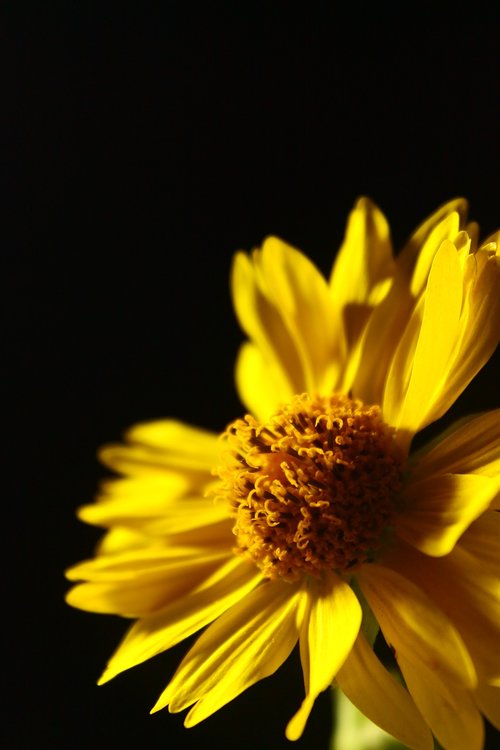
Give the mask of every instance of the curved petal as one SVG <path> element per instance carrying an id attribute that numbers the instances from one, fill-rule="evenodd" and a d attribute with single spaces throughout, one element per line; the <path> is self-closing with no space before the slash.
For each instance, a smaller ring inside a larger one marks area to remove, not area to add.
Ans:
<path id="1" fill-rule="evenodd" d="M 330 286 L 332 298 L 337 306 L 342 310 L 350 347 L 358 337 L 363 325 L 370 313 L 373 306 L 380 302 L 387 292 L 394 273 L 395 265 L 387 220 L 377 206 L 368 198 L 360 197 L 349 215 L 343 242 L 335 259 L 330 279 Z"/>
<path id="2" fill-rule="evenodd" d="M 353 704 L 366 716 L 377 725 L 413 750 L 432 750 L 434 746 L 433 739 L 430 731 L 407 691 L 389 672 L 381 663 L 370 647 L 361 631 L 344 664 L 336 675 L 336 683 Z"/>
<path id="3" fill-rule="evenodd" d="M 297 250 L 275 237 L 268 237 L 261 250 L 253 252 L 251 259 L 241 252 L 235 256 L 232 272 L 232 293 L 235 310 L 240 324 L 253 343 L 261 350 L 263 359 L 274 370 L 277 366 L 281 371 L 281 380 L 287 383 L 287 393 L 314 392 L 333 388 L 339 377 L 345 356 L 342 323 L 339 313 L 331 301 L 327 282 L 312 262 Z"/>
<path id="4" fill-rule="evenodd" d="M 264 583 L 246 596 L 217 619 L 201 636 L 185 657 L 168 686 L 151 711 L 157 711 L 169 704 L 170 712 L 177 712 L 197 702 L 186 717 L 185 726 L 192 726 L 213 713 L 257 681 L 270 675 L 284 662 L 296 644 L 299 636 L 303 598 L 303 593 L 299 588 L 280 581 Z"/>
<path id="5" fill-rule="evenodd" d="M 445 203 L 439 207 L 426 219 L 422 222 L 412 234 L 398 256 L 398 264 L 408 277 L 412 276 L 412 285 L 415 295 L 423 289 L 433 257 L 435 251 L 444 239 L 452 239 L 464 226 L 469 208 L 467 200 L 462 197 L 458 197 Z"/>
<path id="6" fill-rule="evenodd" d="M 101 556 L 93 560 L 78 564 L 65 572 L 70 580 L 86 580 L 71 589 L 66 596 L 66 600 L 70 605 L 88 611 L 120 615 L 126 617 L 141 617 L 156 611 L 165 606 L 173 599 L 185 594 L 199 585 L 231 554 L 230 550 L 205 552 L 199 549 L 173 549 L 157 548 L 134 549 L 130 552 L 105 557 Z"/>
<path id="7" fill-rule="evenodd" d="M 286 735 L 289 740 L 296 740 L 302 735 L 311 710 L 318 695 L 331 685 L 336 674 L 352 647 L 360 628 L 362 616 L 361 606 L 351 588 L 336 575 L 330 574 L 322 581 L 312 582 L 307 592 L 308 600 L 308 608 L 300 638 L 300 652 L 306 688 L 306 696 L 300 708 L 287 725 Z"/>
<path id="8" fill-rule="evenodd" d="M 360 364 L 353 382 L 353 394 L 368 403 L 382 403 L 387 376 L 395 352 L 411 319 L 416 304 L 426 283 L 433 258 L 443 242 L 455 239 L 460 227 L 460 212 L 465 211 L 465 202 L 459 199 L 451 202 L 440 208 L 416 231 L 401 253 L 397 257 L 394 281 L 387 295 L 373 311 L 362 337 L 361 342 Z"/>
<path id="9" fill-rule="evenodd" d="M 293 397 L 294 393 L 288 380 L 284 377 L 282 368 L 278 366 L 274 359 L 267 361 L 264 357 L 262 350 L 255 344 L 250 342 L 245 342 L 240 348 L 236 361 L 235 372 L 235 382 L 241 401 L 258 420 L 264 422 L 273 414 L 282 403 L 288 403 Z"/>
<path id="10" fill-rule="evenodd" d="M 474 522 L 460 540 L 460 547 L 474 556 L 474 558 L 482 564 L 487 565 L 500 580 L 500 513 L 490 509 Z"/>
<path id="11" fill-rule="evenodd" d="M 500 730 L 500 686 L 481 685 L 474 693 L 474 698 L 478 707 L 492 725 L 498 730 Z"/>
<path id="12" fill-rule="evenodd" d="M 394 570 L 375 564 L 364 566 L 359 576 L 359 582 L 363 592 L 379 623 L 386 640 L 395 650 L 397 658 L 401 655 L 413 663 L 427 665 L 439 681 L 446 680 L 454 681 L 466 688 L 475 687 L 476 681 L 474 666 L 461 638 L 454 626 L 423 590 Z"/>
<path id="13" fill-rule="evenodd" d="M 491 501 L 500 490 L 500 480 L 473 474 L 446 474 L 442 476 L 434 476 L 408 485 L 402 494 L 403 510 L 394 518 L 394 528 L 399 537 L 426 554 L 433 556 L 447 555 L 453 548 L 466 529 L 489 507 Z"/>
<path id="14" fill-rule="evenodd" d="M 386 420 L 400 430 L 413 434 L 428 423 L 430 413 L 442 386 L 443 375 L 446 371 L 449 359 L 457 338 L 462 300 L 462 276 L 457 250 L 449 240 L 444 240 L 433 259 L 422 303 L 416 306 L 413 319 L 409 323 L 394 356 L 387 376 L 382 405 Z"/>
<path id="15" fill-rule="evenodd" d="M 221 448 L 218 435 L 174 420 L 164 420 L 135 425 L 126 432 L 125 439 L 128 444 L 111 444 L 103 446 L 99 452 L 99 457 L 103 464 L 117 472 L 125 475 L 136 476 L 148 475 L 176 471 L 198 479 L 201 472 L 205 481 L 212 480 L 211 470 L 218 462 Z"/>
<path id="16" fill-rule="evenodd" d="M 460 328 L 452 356 L 449 361 L 438 402 L 438 408 L 434 410 L 433 419 L 437 419 L 446 412 L 492 355 L 500 339 L 500 257 L 499 250 L 494 254 L 483 247 L 474 254 L 469 255 L 464 273 L 464 303 L 460 320 Z"/>
<path id="17" fill-rule="evenodd" d="M 98 684 L 103 684 L 122 672 L 151 658 L 177 644 L 214 620 L 249 593 L 261 579 L 261 575 L 250 565 L 240 559 L 233 558 L 218 571 L 214 581 L 172 602 L 159 612 L 139 620 L 133 625 L 110 660 Z"/>
<path id="18" fill-rule="evenodd" d="M 87 523 L 107 527 L 113 526 L 138 527 L 145 532 L 156 527 L 156 533 L 165 533 L 172 534 L 206 525 L 209 525 L 228 518 L 228 511 L 225 505 L 211 498 L 183 496 L 187 485 L 180 476 L 177 488 L 174 483 L 160 484 L 153 478 L 132 479 L 130 487 L 127 480 L 117 480 L 118 487 L 113 490 L 108 497 L 102 495 L 97 502 L 78 508 L 78 517 Z"/>
<path id="19" fill-rule="evenodd" d="M 384 564 L 399 572 L 427 593 L 436 611 L 442 611 L 460 634 L 472 659 L 480 681 L 489 682 L 500 679 L 500 650 L 497 646 L 500 642 L 500 586 L 498 578 L 485 565 L 464 549 L 460 542 L 448 556 L 433 559 L 402 543 L 384 556 Z M 448 635 L 444 632 L 435 636 L 438 644 L 446 643 Z"/>
<path id="20" fill-rule="evenodd" d="M 498 476 L 500 472 L 500 409 L 490 411 L 468 417 L 458 421 L 445 432 L 438 436 L 434 440 L 412 456 L 413 477 L 428 477 L 435 474 L 456 473 L 465 474 L 474 473 L 489 476 Z"/>
<path id="21" fill-rule="evenodd" d="M 445 748 L 456 750 L 482 750 L 484 739 L 484 722 L 469 692 L 449 678 L 442 683 L 430 666 L 415 662 L 402 655 L 398 655 L 397 659 L 407 686 L 417 706 L 439 742 Z"/>

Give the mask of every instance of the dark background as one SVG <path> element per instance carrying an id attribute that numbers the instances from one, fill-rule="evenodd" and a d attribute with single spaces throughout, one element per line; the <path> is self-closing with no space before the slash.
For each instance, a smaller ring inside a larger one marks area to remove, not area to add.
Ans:
<path id="1" fill-rule="evenodd" d="M 499 99 L 498 12 L 456 9 L 440 21 L 425 5 L 403 17 L 382 5 L 357 4 L 350 13 L 331 4 L 311 3 L 294 14 L 289 3 L 100 3 L 3 3 L 0 28 L 2 84 L 1 112 L 4 342 L 9 379 L 5 402 L 6 456 L 3 532 L 8 553 L 4 568 L 4 674 L 8 697 L 3 702 L 7 747 L 38 750 L 221 747 L 290 748 L 283 729 L 302 698 L 300 668 L 296 654 L 276 675 L 259 684 L 197 728 L 184 730 L 181 715 L 147 714 L 186 649 L 187 643 L 97 689 L 95 681 L 127 625 L 123 620 L 78 612 L 64 605 L 64 568 L 90 555 L 99 533 L 75 520 L 75 508 L 91 499 L 103 471 L 96 462 L 96 448 L 136 421 L 172 416 L 219 431 L 242 411 L 233 386 L 233 362 L 242 337 L 232 313 L 228 287 L 229 262 L 235 249 L 251 249 L 272 232 L 304 250 L 327 273 L 342 238 L 347 214 L 358 195 L 371 195 L 389 218 L 396 247 L 438 204 L 464 194 L 485 236 L 499 226 Z M 498 358 L 479 375 L 447 419 L 494 405 L 493 380 Z M 319 699 L 298 750 L 326 749 L 330 726 L 328 694 Z"/>

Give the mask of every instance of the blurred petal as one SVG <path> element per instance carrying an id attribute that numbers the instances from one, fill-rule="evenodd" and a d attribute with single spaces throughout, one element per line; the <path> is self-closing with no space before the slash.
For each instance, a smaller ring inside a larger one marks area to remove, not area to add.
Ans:
<path id="1" fill-rule="evenodd" d="M 402 499 L 403 509 L 394 519 L 394 528 L 398 536 L 428 555 L 435 556 L 447 555 L 470 524 L 484 512 L 500 489 L 500 480 L 473 474 L 446 474 L 442 476 L 434 476 L 408 485 L 403 492 Z"/>
<path id="2" fill-rule="evenodd" d="M 383 564 L 399 572 L 426 592 L 437 612 L 442 612 L 447 616 L 461 636 L 472 659 L 480 681 L 489 681 L 500 678 L 500 650 L 497 646 L 500 642 L 500 585 L 498 576 L 489 572 L 488 568 L 462 547 L 460 542 L 449 555 L 439 558 L 432 558 L 403 543 L 386 554 Z M 446 642 L 447 637 L 444 629 L 441 635 L 435 634 L 437 644 Z"/>
<path id="3" fill-rule="evenodd" d="M 174 420 L 165 420 L 137 425 L 126 433 L 125 438 L 130 444 L 112 444 L 103 446 L 100 450 L 99 457 L 104 464 L 118 473 L 134 476 L 162 474 L 169 470 L 186 472 L 188 476 L 192 473 L 200 472 L 211 480 L 211 469 L 217 464 L 221 447 L 218 435 Z"/>
<path id="4" fill-rule="evenodd" d="M 166 533 L 172 533 L 215 523 L 228 517 L 228 510 L 224 505 L 203 497 L 183 497 L 185 490 L 185 483 L 180 479 L 177 486 L 173 483 L 163 485 L 149 482 L 144 478 L 138 481 L 132 481 L 132 488 L 118 481 L 121 491 L 115 488 L 109 499 L 102 495 L 98 502 L 81 507 L 78 511 L 79 518 L 89 523 L 107 527 L 115 525 L 138 527 L 144 530 L 152 523 L 160 524 Z"/>
<path id="5" fill-rule="evenodd" d="M 354 646 L 336 677 L 337 684 L 353 704 L 366 716 L 377 725 L 413 750 L 433 750 L 434 744 L 430 731 L 407 691 L 384 667 L 368 644 L 363 634 L 360 632 Z"/>
<path id="6" fill-rule="evenodd" d="M 260 348 L 253 343 L 245 342 L 240 348 L 236 363 L 235 376 L 237 389 L 242 401 L 253 415 L 260 421 L 267 420 L 283 402 L 289 402 L 294 394 L 288 381 L 283 375 L 283 371 L 274 359 L 266 360 Z"/>
<path id="7" fill-rule="evenodd" d="M 500 687 L 487 685 L 481 685 L 473 694 L 478 707 L 492 725 L 498 730 L 500 730 Z"/>
<path id="8" fill-rule="evenodd" d="M 402 575 L 391 569 L 375 564 L 363 566 L 359 581 L 363 592 L 379 623 L 386 641 L 395 649 L 397 657 L 403 656 L 411 662 L 427 665 L 438 680 L 448 679 L 462 685 L 466 688 L 474 687 L 476 683 L 474 666 L 461 638 L 452 624 L 421 589 Z M 432 688 L 432 681 L 428 686 Z"/>
<path id="9" fill-rule="evenodd" d="M 448 676 L 438 676 L 430 665 L 417 662 L 398 653 L 397 659 L 410 693 L 433 733 L 442 746 L 454 750 L 482 750 L 484 739 L 484 722 L 469 692 Z"/>
<path id="10" fill-rule="evenodd" d="M 474 522 L 460 540 L 460 547 L 474 556 L 476 560 L 483 564 L 488 565 L 496 576 L 500 579 L 500 513 L 490 509 Z"/>
<path id="11" fill-rule="evenodd" d="M 456 473 L 465 474 L 474 473 L 497 477 L 500 472 L 500 408 L 484 413 L 464 418 L 451 426 L 448 430 L 418 452 L 412 456 L 413 473 L 415 477 L 428 477 L 434 474 Z"/>
<path id="12" fill-rule="evenodd" d="M 99 557 L 94 560 L 78 564 L 67 571 L 66 576 L 71 580 L 84 580 L 88 581 L 72 588 L 66 596 L 67 603 L 84 610 L 112 614 L 118 614 L 125 617 L 140 617 L 150 614 L 167 605 L 172 599 L 185 594 L 196 587 L 216 569 L 223 559 L 227 559 L 231 552 L 227 550 L 208 553 L 199 550 L 177 549 L 172 550 L 167 547 L 158 549 L 148 547 L 142 550 L 135 549 L 131 552 L 107 557 Z"/>

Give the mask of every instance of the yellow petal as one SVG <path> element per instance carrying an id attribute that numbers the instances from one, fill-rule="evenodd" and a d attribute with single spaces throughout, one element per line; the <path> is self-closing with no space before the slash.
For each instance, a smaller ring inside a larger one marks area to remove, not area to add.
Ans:
<path id="1" fill-rule="evenodd" d="M 442 243 L 448 241 L 454 242 L 460 230 L 461 221 L 459 213 L 455 211 L 451 211 L 444 216 L 429 232 L 419 249 L 414 268 L 411 277 L 410 287 L 412 295 L 415 299 L 419 296 L 426 286 L 435 256 Z M 405 251 L 403 250 L 399 258 L 399 264 L 405 263 Z"/>
<path id="2" fill-rule="evenodd" d="M 338 379 L 343 362 L 343 330 L 338 311 L 332 303 L 326 281 L 316 267 L 300 252 L 274 237 L 268 237 L 264 243 L 261 251 L 254 251 L 250 260 L 244 253 L 237 253 L 233 264 L 232 279 L 233 302 L 240 324 L 251 340 L 261 351 L 264 360 L 274 373 L 276 366 L 282 371 L 280 380 L 288 382 L 287 393 L 313 392 L 333 388 Z"/>
<path id="3" fill-rule="evenodd" d="M 448 554 L 470 524 L 484 512 L 500 489 L 500 483 L 498 479 L 472 474 L 446 474 L 442 476 L 435 476 L 410 484 L 406 487 L 402 496 L 403 510 L 395 517 L 394 528 L 397 534 L 407 542 L 427 554 L 433 556 L 440 556 Z"/>
<path id="4" fill-rule="evenodd" d="M 330 279 L 330 286 L 332 298 L 337 306 L 342 309 L 349 342 L 352 346 L 371 310 L 371 307 L 381 301 L 388 289 L 395 267 L 388 223 L 383 214 L 374 203 L 365 197 L 361 197 L 356 203 L 349 216 L 343 241 L 335 260 Z"/>
<path id="5" fill-rule="evenodd" d="M 417 300 L 427 280 L 428 271 L 435 254 L 443 241 L 454 239 L 459 228 L 462 216 L 466 213 L 467 205 L 463 199 L 457 199 L 442 206 L 417 229 L 397 258 L 393 284 L 385 297 L 373 311 L 362 337 L 362 350 L 358 358 L 360 363 L 355 378 L 352 378 L 352 388 L 355 395 L 361 398 L 367 403 L 382 403 L 387 374 L 392 360 L 414 310 Z M 415 271 L 415 264 L 420 257 L 419 268 Z"/>
<path id="6" fill-rule="evenodd" d="M 497 346 L 500 338 L 500 258 L 481 249 L 476 254 L 468 256 L 465 277 L 465 300 L 460 322 L 460 334 L 457 339 L 439 399 L 439 409 L 436 413 L 435 419 L 445 413 L 488 360 Z"/>
<path id="7" fill-rule="evenodd" d="M 99 453 L 100 460 L 108 467 L 122 474 L 136 476 L 155 473 L 163 473 L 167 470 L 172 470 L 202 473 L 211 479 L 211 471 L 218 462 L 221 447 L 219 439 L 216 434 L 173 420 L 165 420 L 149 423 L 139 424 L 129 429 L 124 437 L 131 445 L 112 444 L 103 446 Z"/>
<path id="8" fill-rule="evenodd" d="M 300 638 L 301 657 L 306 687 L 306 696 L 299 710 L 289 722 L 285 733 L 289 740 L 297 740 L 302 734 L 306 723 L 317 696 L 331 685 L 338 670 L 346 658 L 356 638 L 361 624 L 362 614 L 361 606 L 351 588 L 334 574 L 329 574 L 323 581 L 312 582 L 307 592 L 308 608 Z"/>
<path id="9" fill-rule="evenodd" d="M 157 542 L 157 544 L 138 549 L 127 550 L 121 553 L 110 556 L 101 556 L 81 562 L 69 568 L 64 575 L 70 580 L 76 580 L 113 581 L 135 579 L 139 575 L 155 575 L 168 568 L 174 569 L 178 566 L 195 564 L 201 560 L 209 561 L 218 559 L 228 554 L 228 550 L 218 550 L 205 553 L 198 548 L 191 547 L 173 547 Z"/>
<path id="10" fill-rule="evenodd" d="M 453 240 L 457 232 L 463 227 L 468 211 L 468 202 L 463 198 L 459 197 L 445 203 L 436 210 L 418 226 L 398 255 L 398 265 L 408 278 L 412 277 L 412 285 L 416 295 L 423 289 L 426 282 L 429 269 L 436 250 L 445 239 Z"/>
<path id="11" fill-rule="evenodd" d="M 448 362 L 457 338 L 462 299 L 462 278 L 459 260 L 455 246 L 447 240 L 442 243 L 433 260 L 422 304 L 415 308 L 415 319 L 411 320 L 394 356 L 388 375 L 382 405 L 386 420 L 402 431 L 413 434 L 427 424 L 433 415 L 433 404 L 439 396 Z M 421 325 L 417 324 L 421 315 Z"/>
<path id="12" fill-rule="evenodd" d="M 430 666 L 415 662 L 403 655 L 398 655 L 397 659 L 408 688 L 417 706 L 442 746 L 451 750 L 482 750 L 484 739 L 484 724 L 480 714 L 475 705 L 470 693 L 450 678 L 442 681 Z"/>
<path id="13" fill-rule="evenodd" d="M 430 558 L 407 545 L 401 544 L 385 555 L 384 564 L 400 572 L 427 593 L 436 609 L 442 611 L 460 634 L 472 659 L 480 681 L 488 682 L 500 678 L 500 650 L 497 646 L 500 642 L 500 586 L 498 576 L 492 574 L 490 569 L 461 547 L 461 541 L 449 555 L 439 558 Z M 446 643 L 447 637 L 444 630 L 437 642 Z"/>
<path id="14" fill-rule="evenodd" d="M 98 684 L 106 682 L 121 672 L 145 661 L 177 644 L 214 620 L 249 593 L 262 578 L 255 568 L 240 559 L 232 558 L 224 565 L 211 585 L 206 585 L 172 602 L 156 614 L 141 619 L 132 626 L 109 662 Z"/>
<path id="15" fill-rule="evenodd" d="M 236 386 L 241 400 L 253 415 L 260 421 L 266 421 L 279 407 L 283 403 L 289 402 L 294 394 L 290 383 L 284 378 L 282 368 L 277 366 L 276 359 L 266 360 L 262 351 L 258 346 L 250 342 L 245 342 L 240 348 L 236 361 L 235 374 Z"/>
<path id="16" fill-rule="evenodd" d="M 386 296 L 374 309 L 368 321 L 354 353 L 357 363 L 357 368 L 355 372 L 351 372 L 349 380 L 353 393 L 367 403 L 381 403 L 387 378 L 387 374 L 395 349 L 403 334 L 408 320 L 411 316 L 415 301 L 409 291 L 406 279 L 399 277 L 395 278 L 394 283 Z M 352 362 L 347 366 L 351 370 L 355 369 Z"/>
<path id="17" fill-rule="evenodd" d="M 183 477 L 175 476 L 165 481 L 163 477 L 156 476 L 130 480 L 119 480 L 107 483 L 108 490 L 101 494 L 96 502 L 78 508 L 78 517 L 85 522 L 106 527 L 115 526 L 125 526 L 138 527 L 146 530 L 149 523 L 154 521 L 163 525 L 165 532 L 176 533 L 179 525 L 189 529 L 216 522 L 228 517 L 227 509 L 213 500 L 198 496 L 185 496 L 187 483 Z"/>
<path id="18" fill-rule="evenodd" d="M 71 589 L 65 597 L 70 605 L 88 611 L 120 615 L 126 617 L 141 617 L 156 611 L 177 597 L 182 596 L 198 586 L 231 554 L 227 550 L 209 553 L 202 553 L 198 550 L 175 555 L 167 548 L 163 556 L 159 550 L 136 550 L 127 555 L 117 555 L 107 558 L 98 557 L 94 560 L 77 565 L 65 573 L 72 580 L 85 579 L 89 582 L 79 584 Z"/>
<path id="19" fill-rule="evenodd" d="M 438 677 L 454 680 L 465 687 L 474 687 L 476 683 L 474 666 L 461 638 L 452 624 L 423 590 L 394 570 L 375 564 L 364 566 L 359 576 L 359 581 L 363 592 L 379 623 L 386 640 L 395 650 L 397 656 L 401 655 L 414 663 L 427 665 Z"/>
<path id="20" fill-rule="evenodd" d="M 302 591 L 298 588 L 282 581 L 264 583 L 219 617 L 201 636 L 183 660 L 170 683 L 153 708 L 153 713 L 169 704 L 169 711 L 177 712 L 198 701 L 185 719 L 186 726 L 192 726 L 216 711 L 253 684 L 275 672 L 289 655 L 297 642 L 301 625 L 300 616 Z"/>
<path id="21" fill-rule="evenodd" d="M 407 691 L 383 666 L 370 647 L 361 631 L 345 663 L 337 674 L 336 681 L 339 687 L 356 707 L 373 722 L 412 750 L 432 750 L 434 745 L 431 733 Z"/>
<path id="22" fill-rule="evenodd" d="M 460 540 L 460 547 L 472 555 L 482 564 L 488 565 L 496 576 L 500 579 L 500 513 L 490 509 L 474 522 Z"/>
<path id="23" fill-rule="evenodd" d="M 202 469 L 211 464 L 217 459 L 219 452 L 218 439 L 217 435 L 207 430 L 172 419 L 167 419 L 140 423 L 136 424 L 127 430 L 125 437 L 127 441 L 151 447 L 163 451 L 167 451 L 173 455 L 178 455 L 186 459 L 191 458 L 197 468 L 201 463 Z"/>
<path id="24" fill-rule="evenodd" d="M 472 473 L 483 474 L 487 476 L 497 476 L 500 472 L 500 408 L 491 411 L 465 418 L 455 423 L 447 431 L 412 456 L 413 476 L 430 476 L 434 474 L 454 473 L 467 474 Z"/>
<path id="25" fill-rule="evenodd" d="M 488 720 L 496 729 L 500 730 L 500 687 L 485 685 L 481 685 L 474 693 L 474 698 L 478 707 Z"/>

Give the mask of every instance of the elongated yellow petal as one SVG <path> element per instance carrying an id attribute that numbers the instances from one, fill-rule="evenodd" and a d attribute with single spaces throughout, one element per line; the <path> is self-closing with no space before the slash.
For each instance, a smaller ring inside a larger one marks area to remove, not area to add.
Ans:
<path id="1" fill-rule="evenodd" d="M 474 692 L 473 696 L 478 707 L 488 720 L 496 729 L 500 730 L 500 687 L 487 685 L 482 685 Z"/>
<path id="2" fill-rule="evenodd" d="M 458 632 L 447 618 L 428 597 L 426 593 L 409 580 L 395 571 L 377 564 L 364 566 L 359 578 L 361 587 L 380 625 L 386 640 L 395 650 L 397 656 L 401 655 L 412 662 L 428 665 L 440 679 L 451 679 L 469 689 L 476 685 L 476 676 L 473 663 Z"/>
<path id="3" fill-rule="evenodd" d="M 169 685 L 151 711 L 157 711 L 169 704 L 169 711 L 177 712 L 198 701 L 186 718 L 186 726 L 194 725 L 220 708 L 257 681 L 273 673 L 287 658 L 298 640 L 301 622 L 300 612 L 303 595 L 301 589 L 282 582 L 265 582 L 222 615 L 205 631 L 185 657 Z"/>
<path id="4" fill-rule="evenodd" d="M 460 227 L 461 217 L 465 214 L 467 205 L 464 200 L 458 199 L 444 205 L 416 230 L 397 258 L 393 284 L 385 297 L 373 311 L 362 337 L 362 343 L 358 358 L 359 362 L 356 375 L 352 379 L 353 393 L 368 403 L 382 403 L 387 376 L 395 352 L 404 334 L 424 285 L 433 259 L 438 249 L 444 241 L 454 239 Z M 415 264 L 419 258 L 418 268 L 415 272 Z"/>
<path id="5" fill-rule="evenodd" d="M 415 260 L 415 264 L 411 276 L 410 289 L 413 297 L 418 298 L 421 293 L 425 289 L 436 254 L 436 253 L 443 243 L 449 241 L 455 241 L 460 231 L 461 220 L 459 213 L 455 211 L 451 211 L 440 220 L 430 231 L 419 249 Z M 405 263 L 405 251 L 403 250 L 399 257 L 399 264 Z"/>
<path id="6" fill-rule="evenodd" d="M 261 421 L 267 420 L 270 414 L 274 413 L 281 403 L 288 402 L 292 399 L 294 393 L 288 380 L 284 378 L 282 368 L 278 366 L 274 358 L 269 360 L 265 359 L 262 349 L 252 342 L 246 342 L 241 346 L 236 360 L 235 375 L 237 389 L 242 401 L 254 416 Z"/>
<path id="7" fill-rule="evenodd" d="M 344 664 L 336 675 L 336 683 L 353 704 L 366 716 L 377 725 L 413 750 L 432 750 L 434 744 L 430 731 L 407 691 L 383 666 L 370 647 L 361 631 Z"/>
<path id="8" fill-rule="evenodd" d="M 311 710 L 318 695 L 332 684 L 335 675 L 350 651 L 360 628 L 362 616 L 361 606 L 351 588 L 334 574 L 329 574 L 324 581 L 312 582 L 308 590 L 308 610 L 300 637 L 300 649 L 306 688 L 306 696 L 299 710 L 289 722 L 286 731 L 287 739 L 297 740 L 302 734 Z"/>
<path id="9" fill-rule="evenodd" d="M 427 424 L 435 401 L 439 395 L 449 359 L 457 338 L 462 300 L 462 276 L 456 247 L 446 239 L 441 245 L 433 260 L 422 305 L 415 307 L 417 319 L 410 322 L 395 354 L 388 375 L 383 400 L 383 410 L 387 420 L 401 430 L 413 434 Z"/>
<path id="10" fill-rule="evenodd" d="M 468 257 L 464 277 L 464 304 L 460 321 L 460 330 L 444 381 L 437 406 L 440 408 L 434 410 L 435 420 L 446 412 L 479 371 L 487 362 L 497 346 L 500 339 L 500 296 L 498 292 L 500 284 L 500 249 L 496 248 L 496 254 L 481 247 L 475 254 Z"/>
<path id="11" fill-rule="evenodd" d="M 482 750 L 484 739 L 484 724 L 480 714 L 473 701 L 470 693 L 449 677 L 441 681 L 441 675 L 436 676 L 435 671 L 428 665 L 416 662 L 401 654 L 397 658 L 407 686 L 416 704 L 438 740 L 444 748 L 456 750 Z"/>
<path id="12" fill-rule="evenodd" d="M 106 482 L 97 501 L 79 508 L 78 513 L 79 518 L 88 523 L 105 527 L 116 526 L 130 526 L 145 529 L 149 521 L 163 521 L 166 529 L 171 525 L 171 533 L 175 533 L 173 527 L 184 519 L 188 528 L 216 522 L 227 516 L 223 508 L 212 499 L 203 498 L 202 493 L 190 497 L 186 490 L 190 489 L 188 479 L 179 473 L 171 476 L 155 475 L 151 477 L 146 476 L 132 479 L 117 479 Z"/>
<path id="13" fill-rule="evenodd" d="M 347 335 L 350 346 L 355 342 L 373 306 L 382 300 L 387 292 L 395 269 L 388 223 L 383 214 L 371 200 L 362 196 L 356 203 L 349 216 L 343 241 L 335 259 L 330 279 L 330 287 L 333 301 L 343 312 Z"/>
<path id="14" fill-rule="evenodd" d="M 275 237 L 268 237 L 264 243 L 262 249 L 253 253 L 251 259 L 240 252 L 235 258 L 232 274 L 232 291 L 235 310 L 242 327 L 254 344 L 261 350 L 263 359 L 273 372 L 279 367 L 282 375 L 275 382 L 286 381 L 287 387 L 279 401 L 283 401 L 290 393 L 313 392 L 319 389 L 332 389 L 338 380 L 344 359 L 344 343 L 342 323 L 339 312 L 332 303 L 326 281 L 316 267 L 301 253 Z M 255 366 L 255 361 L 247 358 L 242 364 Z"/>
<path id="15" fill-rule="evenodd" d="M 431 443 L 412 456 L 413 476 L 418 477 L 428 477 L 434 474 L 457 473 L 464 474 L 472 473 L 483 474 L 487 476 L 497 476 L 500 472 L 500 408 L 488 412 L 465 418 L 452 425 L 446 432 L 440 435 Z"/>
<path id="16" fill-rule="evenodd" d="M 72 588 L 66 596 L 67 602 L 73 606 L 88 611 L 121 615 L 125 617 L 142 617 L 156 611 L 178 597 L 183 596 L 196 587 L 214 571 L 228 555 L 228 551 L 209 554 L 181 555 L 161 558 L 157 553 L 148 558 L 144 553 L 140 558 L 136 549 L 127 560 L 123 560 L 123 556 L 115 556 L 108 559 L 98 558 L 94 561 L 78 565 L 68 571 L 66 575 L 74 580 L 85 579 L 89 582 L 79 584 Z"/>
<path id="17" fill-rule="evenodd" d="M 464 227 L 468 211 L 468 202 L 461 196 L 445 203 L 437 209 L 417 227 L 408 240 L 398 256 L 398 265 L 408 278 L 412 277 L 412 285 L 416 294 L 422 290 L 426 282 L 427 274 L 436 250 L 445 239 L 452 240 L 458 231 Z"/>
<path id="18" fill-rule="evenodd" d="M 474 522 L 460 540 L 460 547 L 471 554 L 482 564 L 488 565 L 496 576 L 500 579 L 500 513 L 490 509 Z"/>
<path id="19" fill-rule="evenodd" d="M 119 581 L 133 579 L 141 575 L 155 575 L 169 567 L 173 567 L 194 564 L 202 560 L 216 560 L 228 554 L 229 549 L 205 552 L 196 547 L 172 547 L 158 543 L 141 549 L 135 549 L 110 556 L 100 556 L 77 564 L 68 569 L 65 574 L 69 580 Z"/>
<path id="20" fill-rule="evenodd" d="M 149 475 L 171 471 L 179 471 L 187 475 L 201 473 L 211 478 L 211 471 L 218 461 L 221 448 L 219 437 L 214 433 L 173 420 L 163 420 L 137 425 L 129 429 L 124 438 L 129 444 L 112 444 L 103 446 L 99 453 L 100 460 L 108 467 L 121 474 L 134 476 Z"/>
<path id="21" fill-rule="evenodd" d="M 488 682 L 500 677 L 500 593 L 499 578 L 488 570 L 488 566 L 461 547 L 460 542 L 449 555 L 439 558 L 431 558 L 411 547 L 401 543 L 398 547 L 387 553 L 384 559 L 384 564 L 401 573 L 427 593 L 436 608 L 445 613 L 460 634 L 472 659 L 480 681 Z M 436 634 L 437 642 L 446 643 L 445 631 L 440 637 Z"/>
<path id="22" fill-rule="evenodd" d="M 469 525 L 486 510 L 500 489 L 500 480 L 473 474 L 446 474 L 441 476 L 435 476 L 407 485 L 402 496 L 404 508 L 395 518 L 394 527 L 397 534 L 406 541 L 428 555 L 439 556 L 448 554 Z"/>
<path id="23" fill-rule="evenodd" d="M 132 626 L 108 664 L 99 682 L 101 685 L 118 674 L 172 647 L 211 622 L 240 600 L 254 588 L 261 579 L 255 568 L 240 559 L 232 558 L 219 570 L 215 581 L 181 597 L 169 604 L 158 613 L 141 619 Z"/>
<path id="24" fill-rule="evenodd" d="M 172 419 L 138 423 L 127 430 L 125 437 L 127 441 L 145 445 L 162 450 L 167 450 L 173 455 L 178 455 L 186 458 L 191 457 L 196 468 L 202 461 L 202 466 L 210 465 L 217 458 L 219 451 L 217 435 L 208 430 Z"/>

